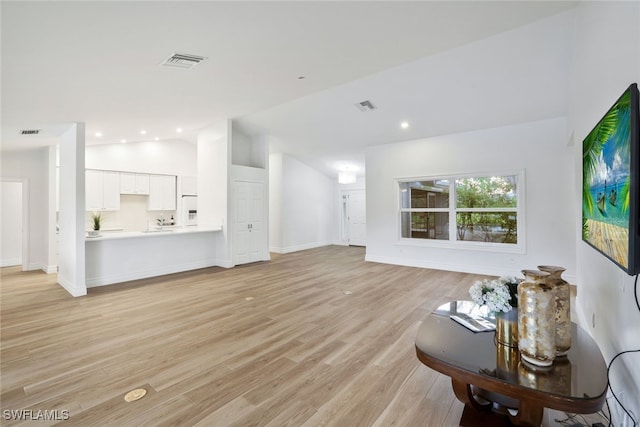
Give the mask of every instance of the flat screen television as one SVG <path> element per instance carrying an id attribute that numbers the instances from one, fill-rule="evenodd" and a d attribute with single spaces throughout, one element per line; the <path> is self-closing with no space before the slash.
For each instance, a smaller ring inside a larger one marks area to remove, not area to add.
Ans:
<path id="1" fill-rule="evenodd" d="M 640 151 L 639 130 L 640 126 L 639 97 L 637 84 L 633 83 L 624 92 L 583 141 L 583 183 L 582 206 L 582 239 L 616 264 L 631 276 L 640 273 L 640 221 L 639 217 L 640 191 Z"/>

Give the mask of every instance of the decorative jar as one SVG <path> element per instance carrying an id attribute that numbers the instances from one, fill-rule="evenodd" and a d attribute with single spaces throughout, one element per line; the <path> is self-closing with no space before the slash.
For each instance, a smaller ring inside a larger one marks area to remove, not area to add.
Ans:
<path id="1" fill-rule="evenodd" d="M 546 283 L 551 274 L 538 270 L 521 270 L 526 279 L 518 286 L 518 346 L 522 359 L 536 366 L 551 366 L 556 355 L 555 336 L 555 297 L 553 288 Z"/>
<path id="2" fill-rule="evenodd" d="M 538 266 L 539 270 L 550 273 L 550 277 L 547 280 L 547 284 L 551 286 L 554 290 L 555 302 L 555 317 L 556 331 L 555 335 L 556 351 L 556 356 L 565 356 L 571 347 L 570 287 L 569 284 L 560 276 L 566 269 L 558 266 Z"/>
<path id="3" fill-rule="evenodd" d="M 498 312 L 495 314 L 496 322 L 496 327 L 495 336 L 497 344 L 517 348 L 518 346 L 518 310 L 517 307 L 507 312 Z"/>

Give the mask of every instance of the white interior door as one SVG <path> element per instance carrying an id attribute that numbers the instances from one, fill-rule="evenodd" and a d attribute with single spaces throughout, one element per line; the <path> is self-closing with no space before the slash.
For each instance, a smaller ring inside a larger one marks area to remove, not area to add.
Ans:
<path id="1" fill-rule="evenodd" d="M 0 267 L 20 265 L 23 263 L 23 226 L 22 222 L 23 214 L 23 184 L 20 182 L 2 181 L 1 194 L 0 215 L 1 235 L 1 252 Z"/>
<path id="2" fill-rule="evenodd" d="M 233 254 L 234 252 L 234 264 L 242 264 L 250 262 L 249 220 L 250 216 L 249 209 L 249 189 L 248 182 L 236 181 L 234 185 L 234 212 L 235 216 L 234 227 Z"/>
<path id="3" fill-rule="evenodd" d="M 248 191 L 250 207 L 249 218 L 250 256 L 251 262 L 260 261 L 266 259 L 265 255 L 266 245 L 265 219 L 264 194 L 264 184 L 257 182 L 249 182 L 249 191 Z"/>
<path id="4" fill-rule="evenodd" d="M 267 249 L 265 221 L 264 184 L 259 182 L 235 181 L 234 186 L 234 209 L 235 213 L 233 250 L 234 256 L 234 264 L 238 265 L 246 263 L 265 260 Z"/>
<path id="5" fill-rule="evenodd" d="M 366 246 L 366 201 L 365 190 L 352 190 L 347 192 L 347 228 L 347 232 L 349 245 L 360 246 Z"/>

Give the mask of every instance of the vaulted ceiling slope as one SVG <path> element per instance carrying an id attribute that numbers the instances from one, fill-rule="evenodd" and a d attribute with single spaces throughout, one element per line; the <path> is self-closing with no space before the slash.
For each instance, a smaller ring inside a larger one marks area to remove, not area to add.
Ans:
<path id="1" fill-rule="evenodd" d="M 567 112 L 573 35 L 574 13 L 569 11 L 550 18 L 395 67 L 334 88 L 312 94 L 266 110 L 240 118 L 237 124 L 247 132 L 272 135 L 272 150 L 285 152 L 330 175 L 346 164 L 359 171 L 364 171 L 364 154 L 366 147 L 382 144 L 497 127 L 564 116 Z M 376 106 L 375 110 L 363 112 L 354 104 L 368 99 Z M 408 128 L 401 128 L 401 122 L 407 122 Z"/>
<path id="2" fill-rule="evenodd" d="M 511 99 L 520 98 L 523 86 L 533 85 L 526 94 L 537 93 L 534 102 L 557 89 L 551 72 L 562 65 L 558 47 L 546 56 L 540 50 L 544 41 L 524 39 L 521 52 L 510 46 L 476 50 L 472 47 L 484 40 L 575 7 L 575 2 L 516 1 L 512 2 L 336 2 L 332 1 L 250 2 L 214 2 L 164 1 L 116 2 L 2 1 L 1 6 L 2 86 L 2 149 L 21 149 L 51 144 L 70 121 L 86 122 L 88 144 L 143 140 L 155 137 L 165 140 L 179 138 L 193 141 L 199 129 L 234 117 L 249 131 L 268 130 L 281 145 L 275 149 L 295 148 L 295 156 L 313 160 L 322 169 L 337 146 L 361 154 L 362 145 L 398 140 L 395 129 L 376 129 L 365 116 L 355 117 L 354 103 L 370 97 L 378 104 L 374 122 L 411 120 L 413 136 L 462 130 L 487 124 L 458 113 L 470 102 L 473 108 L 488 94 L 509 102 L 505 93 L 495 94 L 496 85 L 540 61 L 551 62 L 551 71 L 531 80 L 542 65 L 508 85 Z M 205 61 L 191 70 L 162 67 L 158 65 L 174 52 L 206 56 Z M 42 129 L 39 136 L 20 136 L 22 129 Z M 470 50 L 467 60 L 451 58 L 462 49 Z M 505 68 L 505 55 L 514 62 Z M 185 130 L 178 136 L 174 131 L 178 126 Z M 410 113 L 418 110 L 425 112 L 421 117 Z M 93 136 L 100 130 L 104 137 Z"/>

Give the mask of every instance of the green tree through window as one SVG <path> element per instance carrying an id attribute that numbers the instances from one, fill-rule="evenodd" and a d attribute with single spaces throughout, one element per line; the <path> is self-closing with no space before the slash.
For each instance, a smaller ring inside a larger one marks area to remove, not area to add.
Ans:
<path id="1" fill-rule="evenodd" d="M 451 241 L 478 242 L 513 245 L 518 245 L 518 219 L 519 215 L 518 196 L 518 181 L 519 175 L 515 174 L 489 176 L 453 177 L 406 181 L 399 181 L 400 193 L 401 238 Z"/>

